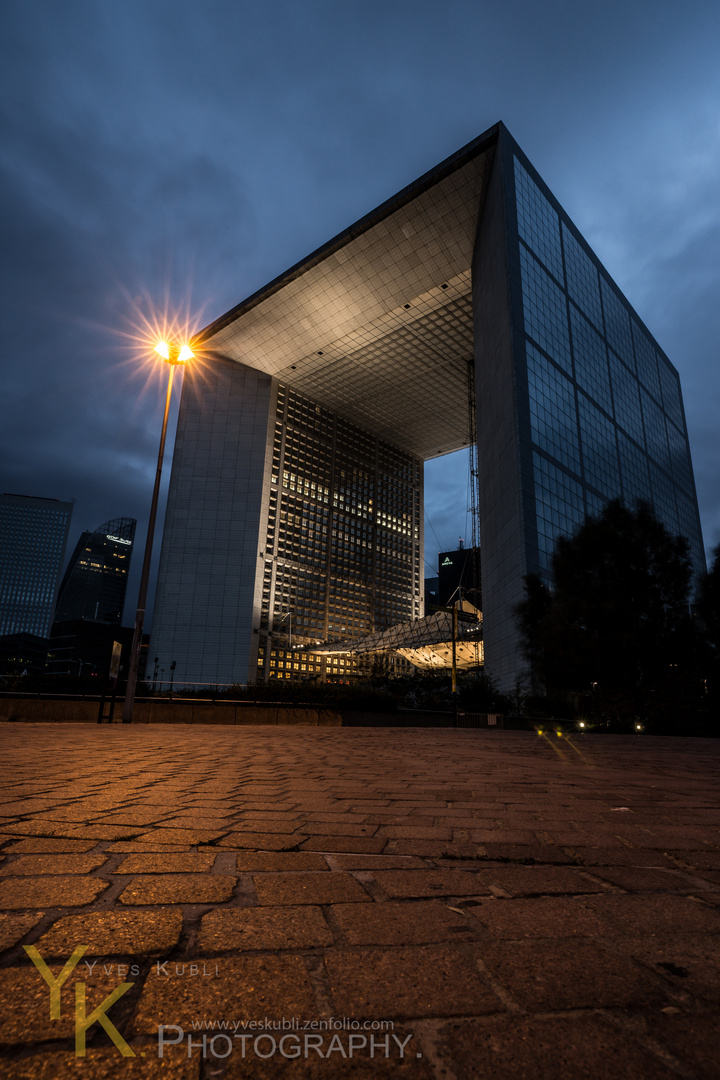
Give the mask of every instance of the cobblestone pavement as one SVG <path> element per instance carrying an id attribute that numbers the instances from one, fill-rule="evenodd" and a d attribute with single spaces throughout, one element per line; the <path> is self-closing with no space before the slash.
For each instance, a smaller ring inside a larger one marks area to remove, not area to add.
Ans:
<path id="1" fill-rule="evenodd" d="M 4 786 L 0 804 L 0 945 L 3 962 L 0 1075 L 20 1080 L 73 1077 L 284 1078 L 441 1078 L 445 1080 L 658 1080 L 720 1076 L 720 745 L 715 741 L 448 730 L 2 724 Z"/>

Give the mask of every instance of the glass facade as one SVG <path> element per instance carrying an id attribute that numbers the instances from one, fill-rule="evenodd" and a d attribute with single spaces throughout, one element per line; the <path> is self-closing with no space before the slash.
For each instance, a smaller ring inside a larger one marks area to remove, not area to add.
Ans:
<path id="1" fill-rule="evenodd" d="M 73 504 L 54 500 L 3 493 L 0 497 L 0 635 L 27 633 L 42 637 L 48 637 L 53 615 L 57 585 L 62 565 Z"/>
<path id="2" fill-rule="evenodd" d="M 94 532 L 83 532 L 66 569 L 59 591 L 55 618 L 56 622 L 80 620 L 120 624 L 122 620 L 130 562 L 134 543 L 136 520 L 131 518 L 119 518 L 102 523 Z"/>
<path id="3" fill-rule="evenodd" d="M 278 385 L 261 602 L 258 678 L 349 679 L 356 673 L 357 660 L 348 656 L 325 656 L 294 653 L 292 647 L 355 637 L 421 616 L 421 568 L 422 462 L 369 434 L 291 388 Z"/>
<path id="4" fill-rule="evenodd" d="M 588 514 L 598 514 L 609 499 L 620 498 L 631 506 L 637 498 L 647 499 L 670 532 L 687 537 L 696 571 L 705 570 L 704 555 L 678 375 L 572 225 L 517 156 L 513 156 L 514 180 L 530 426 L 533 520 L 528 522 L 528 569 L 548 575 L 556 537 L 573 532 Z"/>

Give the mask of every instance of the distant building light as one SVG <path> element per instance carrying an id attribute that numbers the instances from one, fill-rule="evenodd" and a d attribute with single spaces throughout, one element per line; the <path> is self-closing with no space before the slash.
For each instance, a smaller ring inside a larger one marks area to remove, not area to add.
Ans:
<path id="1" fill-rule="evenodd" d="M 121 538 L 110 534 L 106 534 L 106 538 L 114 542 L 127 545 L 132 545 L 132 541 Z"/>

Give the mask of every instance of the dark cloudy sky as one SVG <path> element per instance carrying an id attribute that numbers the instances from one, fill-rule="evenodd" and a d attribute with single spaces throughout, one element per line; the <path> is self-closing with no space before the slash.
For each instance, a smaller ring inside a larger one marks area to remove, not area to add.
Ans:
<path id="1" fill-rule="evenodd" d="M 706 548 L 720 541 L 720 6 L 716 0 L 602 0 L 432 0 L 3 0 L 0 10 L 2 284 L 3 330 L 0 408 L 0 490 L 76 500 L 69 548 L 81 530 L 118 515 L 137 516 L 144 537 L 159 435 L 162 390 L 124 337 L 165 303 L 205 325 L 497 121 L 503 120 L 681 372 Z M 466 533 L 467 465 L 454 456 L 427 467 L 426 558 Z"/>

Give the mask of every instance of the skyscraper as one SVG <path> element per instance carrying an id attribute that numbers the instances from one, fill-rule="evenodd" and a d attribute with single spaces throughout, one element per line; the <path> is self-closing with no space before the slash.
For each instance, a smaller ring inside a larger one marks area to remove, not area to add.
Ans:
<path id="1" fill-rule="evenodd" d="M 0 497 L 0 635 L 27 633 L 41 637 L 48 637 L 55 605 L 56 595 L 73 507 L 72 503 L 57 500 L 4 493 Z"/>
<path id="2" fill-rule="evenodd" d="M 341 634 L 361 610 L 369 628 L 381 629 L 400 613 L 422 614 L 422 462 L 468 445 L 470 439 L 468 365 L 474 371 L 485 664 L 503 688 L 511 688 L 524 667 L 514 613 L 528 571 L 548 575 L 554 542 L 614 498 L 649 500 L 670 531 L 687 536 L 696 570 L 704 569 L 704 554 L 678 373 L 503 125 L 497 125 L 208 327 L 200 337 L 205 363 L 185 375 L 162 553 L 151 649 L 167 663 L 176 659 L 178 680 L 229 682 L 255 678 L 283 613 L 305 610 L 302 639 Z"/>
<path id="3" fill-rule="evenodd" d="M 83 531 L 64 573 L 58 594 L 55 621 L 85 620 L 121 624 L 137 520 L 130 518 L 117 518 L 103 523 L 94 532 Z"/>

